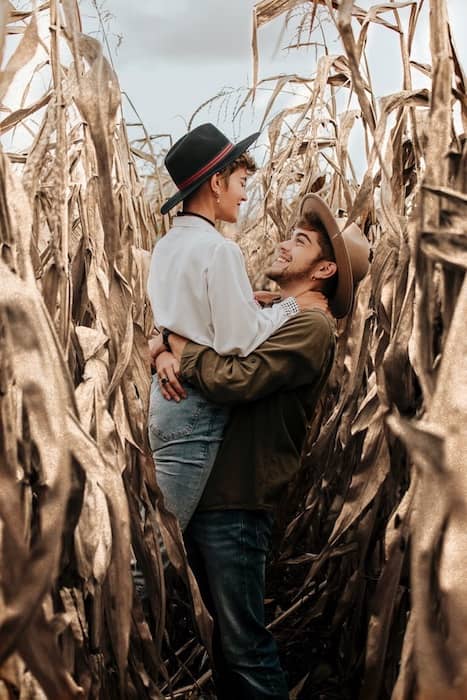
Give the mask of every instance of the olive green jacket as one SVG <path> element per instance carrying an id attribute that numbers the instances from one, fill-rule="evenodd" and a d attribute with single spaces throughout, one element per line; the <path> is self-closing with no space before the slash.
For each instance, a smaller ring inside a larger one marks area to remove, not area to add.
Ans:
<path id="1" fill-rule="evenodd" d="M 254 509 L 269 509 L 277 503 L 284 488 L 297 471 L 308 425 L 333 363 L 335 344 L 335 325 L 324 313 L 316 310 L 301 313 L 289 320 L 255 351 L 246 357 L 217 355 L 212 349 L 189 342 L 185 347 L 181 362 L 181 371 L 184 378 L 199 388 L 211 401 L 222 404 L 232 404 L 231 416 L 211 474 L 199 506 L 200 510 L 239 508 Z"/>

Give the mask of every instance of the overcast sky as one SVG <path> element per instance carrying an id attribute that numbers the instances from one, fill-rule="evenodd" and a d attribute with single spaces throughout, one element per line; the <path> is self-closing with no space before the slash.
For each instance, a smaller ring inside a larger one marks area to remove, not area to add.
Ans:
<path id="1" fill-rule="evenodd" d="M 225 88 L 244 89 L 252 79 L 251 34 L 253 0 L 136 0 L 104 0 L 103 6 L 112 16 L 107 24 L 109 42 L 122 90 L 128 93 L 150 133 L 155 134 L 170 133 L 176 138 L 185 133 L 187 121 L 198 106 Z M 265 77 L 280 73 L 297 72 L 303 75 L 311 75 L 315 67 L 315 51 L 287 51 L 282 48 L 292 37 L 291 30 L 280 38 L 283 22 L 282 18 L 260 29 L 260 76 Z M 374 89 L 378 97 L 401 89 L 401 78 L 398 34 L 372 25 L 369 34 L 368 54 L 373 71 Z M 219 102 L 209 110 L 205 109 L 196 117 L 194 124 L 213 120 L 233 138 L 256 129 L 269 94 L 265 91 L 258 95 L 256 114 L 250 110 L 245 112 L 235 134 L 231 123 Z M 467 70 L 467 51 L 465 37 L 467 22 L 467 0 L 447 0 L 457 47 Z M 426 12 L 416 37 L 414 58 L 422 63 L 430 61 L 428 23 L 428 1 L 426 1 Z M 90 0 L 82 0 L 81 5 L 86 31 L 97 30 L 95 11 L 89 10 Z M 330 25 L 326 32 L 332 43 L 330 53 L 341 53 L 335 31 Z M 377 2 L 360 0 L 358 4 L 366 9 Z M 408 17 L 408 9 L 401 9 L 401 17 Z M 118 49 L 116 35 L 122 35 Z M 235 106 L 235 96 L 227 104 Z M 420 76 L 420 87 L 425 84 Z"/>

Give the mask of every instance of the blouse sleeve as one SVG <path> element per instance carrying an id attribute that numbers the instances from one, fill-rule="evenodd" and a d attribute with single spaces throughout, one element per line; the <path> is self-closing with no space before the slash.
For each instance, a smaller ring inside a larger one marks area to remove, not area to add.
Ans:
<path id="1" fill-rule="evenodd" d="M 290 297 L 268 309 L 262 309 L 256 302 L 246 271 L 244 259 L 241 251 L 235 243 L 224 240 L 216 249 L 213 258 L 209 263 L 207 278 L 209 299 L 214 338 L 213 349 L 220 355 L 235 355 L 246 356 L 258 347 L 273 333 L 284 324 L 286 320 L 300 312 L 294 297 Z"/>

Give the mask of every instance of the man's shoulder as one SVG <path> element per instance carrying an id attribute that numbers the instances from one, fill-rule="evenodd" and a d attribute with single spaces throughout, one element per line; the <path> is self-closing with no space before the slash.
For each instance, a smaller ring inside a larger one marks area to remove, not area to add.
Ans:
<path id="1" fill-rule="evenodd" d="M 323 311 L 317 310 L 303 311 L 290 319 L 279 329 L 278 334 L 282 331 L 282 336 L 276 335 L 276 343 L 282 346 L 283 350 L 292 357 L 297 355 L 303 358 L 321 374 L 329 364 L 330 359 L 334 355 L 336 344 L 336 323 Z"/>
<path id="2" fill-rule="evenodd" d="M 334 320 L 330 318 L 323 312 L 319 310 L 311 310 L 309 311 L 303 311 L 287 320 L 285 324 L 274 333 L 271 337 L 272 342 L 276 345 L 281 345 L 288 350 L 307 355 L 314 355 L 328 352 L 335 345 L 336 327 Z"/>
<path id="3" fill-rule="evenodd" d="M 289 319 L 283 327 L 296 332 L 311 332 L 330 336 L 334 337 L 336 330 L 336 325 L 335 320 L 323 311 L 319 309 L 302 311 Z"/>

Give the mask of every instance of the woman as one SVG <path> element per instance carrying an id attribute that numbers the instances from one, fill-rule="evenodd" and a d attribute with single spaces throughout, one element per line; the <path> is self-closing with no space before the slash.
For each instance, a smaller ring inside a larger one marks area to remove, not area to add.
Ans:
<path id="1" fill-rule="evenodd" d="M 165 164 L 179 191 L 160 208 L 163 215 L 182 200 L 183 207 L 170 230 L 156 245 L 152 255 L 148 287 L 156 327 L 172 331 L 224 354 L 247 355 L 264 341 L 288 319 L 310 303 L 308 296 L 298 303 L 293 296 L 263 310 L 255 300 L 239 247 L 216 231 L 215 220 L 236 223 L 241 202 L 246 200 L 247 175 L 257 168 L 246 150 L 260 134 L 256 133 L 234 145 L 213 124 L 203 124 L 187 134 L 174 144 L 166 156 Z M 156 465 L 157 479 L 168 508 L 178 516 L 182 530 L 186 527 L 198 503 L 214 462 L 228 416 L 227 408 L 208 402 L 194 387 L 180 386 L 177 379 L 178 364 L 170 353 L 162 352 L 156 359 L 157 375 L 153 375 L 149 416 L 149 438 Z M 162 340 L 153 344 L 153 356 L 163 350 L 163 333 Z M 185 398 L 180 402 L 177 390 Z"/>

